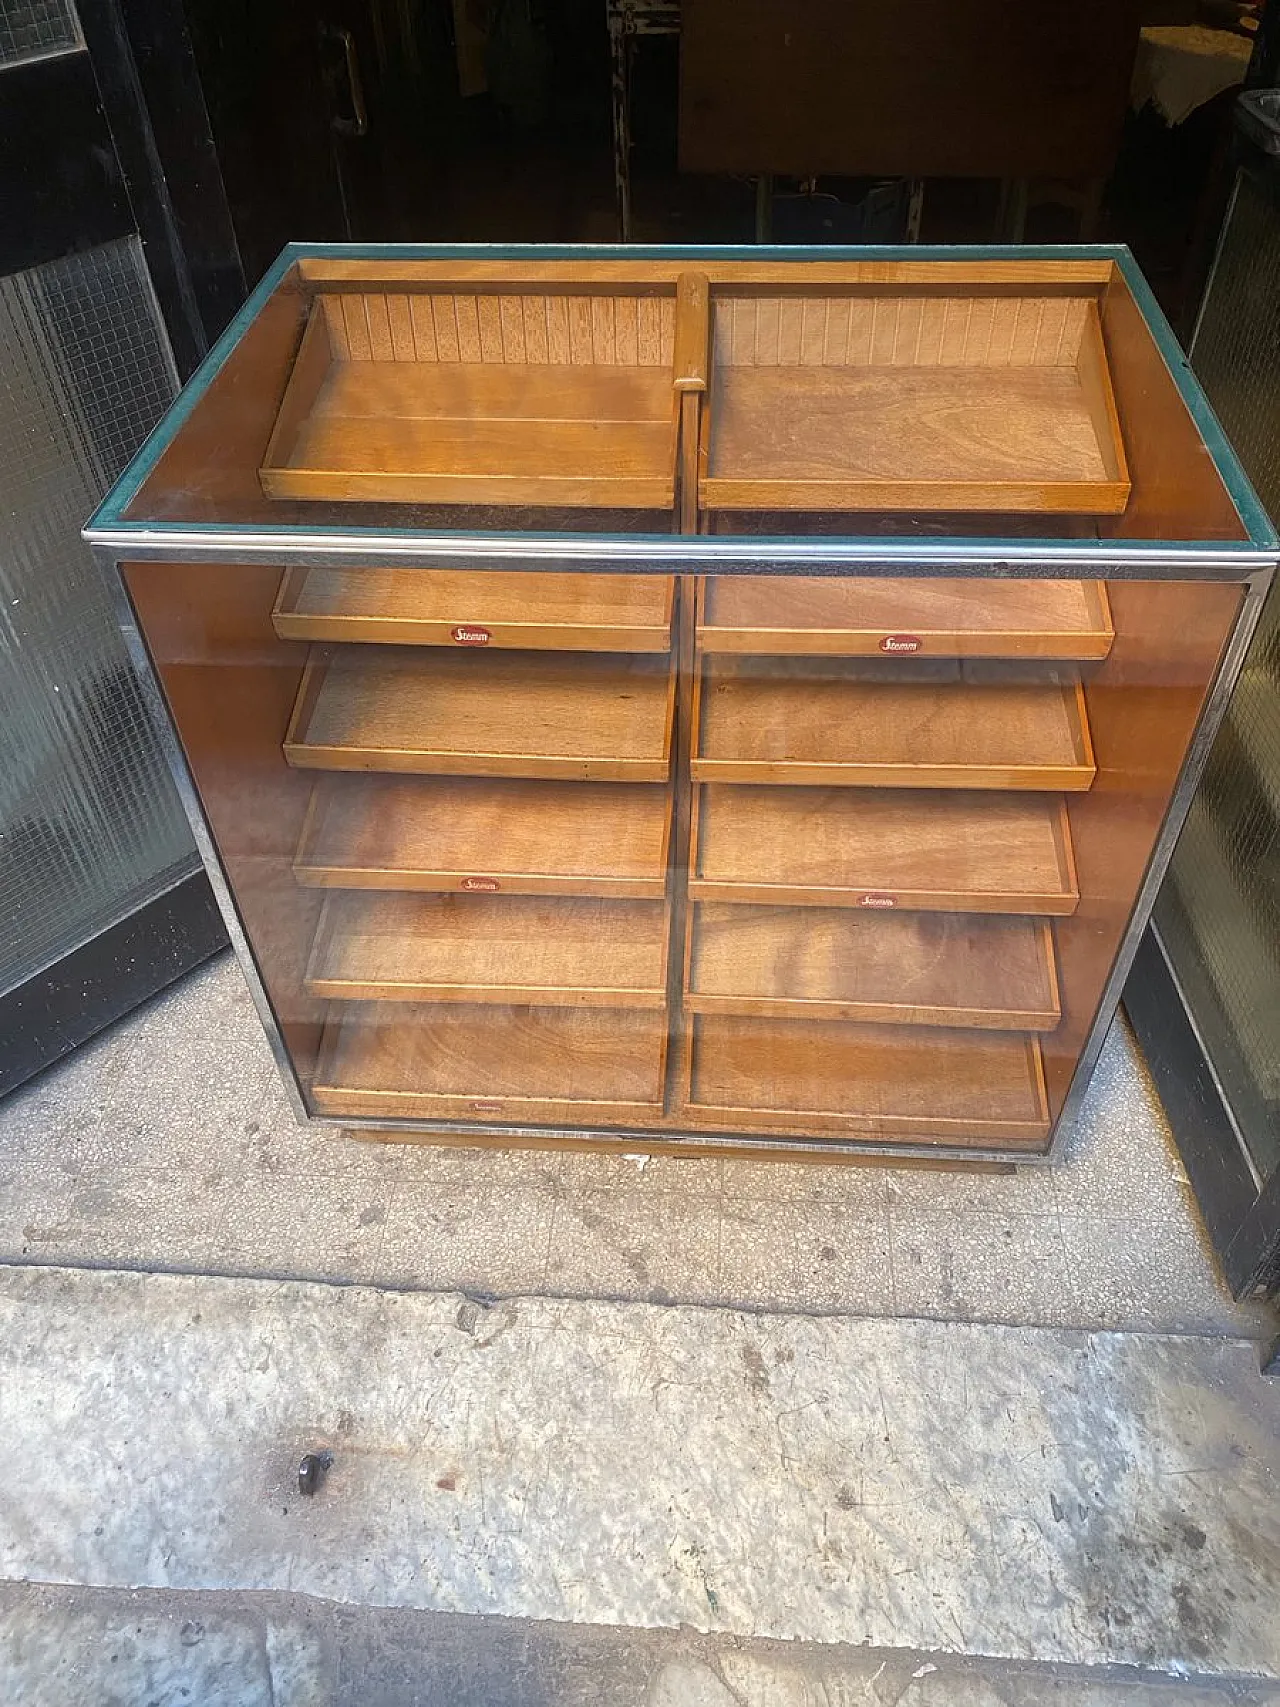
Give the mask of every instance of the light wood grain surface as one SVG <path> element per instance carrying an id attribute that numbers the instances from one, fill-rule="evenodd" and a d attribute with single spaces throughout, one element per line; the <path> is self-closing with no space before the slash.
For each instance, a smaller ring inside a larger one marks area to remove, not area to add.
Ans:
<path id="1" fill-rule="evenodd" d="M 697 899 L 803 905 L 841 905 L 875 911 L 905 909 L 1062 915 L 1073 912 L 1079 899 L 1062 796 L 933 790 L 822 789 L 706 784 L 698 786 L 689 890 Z"/>
<path id="2" fill-rule="evenodd" d="M 915 675 L 905 663 L 897 676 L 868 677 L 864 661 L 823 660 L 823 668 L 799 671 L 792 660 L 708 658 L 702 669 L 692 772 L 695 780 L 918 787 L 1088 789 L 1095 771 L 1077 682 L 1049 677 L 1040 683 L 943 681 Z"/>
<path id="3" fill-rule="evenodd" d="M 887 291 L 874 294 L 803 292 L 781 295 L 725 291 L 717 292 L 713 306 L 713 351 L 717 366 L 972 366 L 986 369 L 1013 366 L 1073 367 L 1077 359 L 1090 300 L 1085 296 L 1047 295 L 909 294 Z"/>
<path id="4" fill-rule="evenodd" d="M 1102 452 L 1089 397 L 1073 367 L 1034 366 L 866 367 L 742 365 L 716 370 L 705 412 L 705 461 L 700 496 L 706 508 L 1064 510 L 1112 512 L 1124 509 L 1128 489 L 1115 476 Z"/>
<path id="5" fill-rule="evenodd" d="M 1094 659 L 1106 656 L 1113 638 L 1104 585 L 1091 581 L 761 576 L 708 576 L 700 583 L 698 641 L 703 651 L 764 654 L 1031 657 L 1055 659 Z"/>
<path id="6" fill-rule="evenodd" d="M 390 1004 L 339 1007 L 327 1031 L 313 1094 L 320 1111 L 349 1117 L 443 1119 L 519 1118 L 548 1124 L 640 1120 L 662 1114 L 666 1026 L 662 1015 L 630 1010 Z"/>
<path id="7" fill-rule="evenodd" d="M 300 883 L 324 887 L 629 897 L 661 900 L 665 892 L 671 807 L 671 790 L 657 784 L 531 782 L 464 778 L 333 776 L 318 780 L 293 866 Z"/>
<path id="8" fill-rule="evenodd" d="M 836 1018 L 873 1022 L 1047 1030 L 1057 1024 L 1059 1009 L 1050 924 L 1041 920 L 927 912 L 861 913 L 854 909 L 799 908 L 707 903 L 693 906 L 688 941 L 688 1006 L 692 1011 L 795 1018 Z"/>
<path id="9" fill-rule="evenodd" d="M 1032 1149 L 1042 1144 L 1049 1128 L 1036 1040 L 1012 1034 L 859 1025 L 828 1021 L 796 1022 L 705 1015 L 695 1020 L 688 1112 L 718 1126 L 838 1132 L 939 1143 L 988 1142 Z"/>
<path id="10" fill-rule="evenodd" d="M 319 299 L 311 315 L 261 470 L 262 489 L 272 498 L 671 508 L 674 504 L 677 428 L 673 399 L 674 305 L 656 296 L 419 296 L 368 293 Z"/>
<path id="11" fill-rule="evenodd" d="M 667 660 L 617 655 L 352 647 L 319 653 L 301 689 L 285 751 L 291 764 L 318 768 L 599 780 L 663 781 L 669 773 L 675 678 Z"/>
<path id="12" fill-rule="evenodd" d="M 412 999 L 661 1009 L 664 1005 L 668 928 L 663 903 L 460 894 L 416 895 L 334 891 L 326 899 L 307 971 L 307 988 L 321 996 L 366 1000 Z"/>
<path id="13" fill-rule="evenodd" d="M 287 570 L 272 618 L 277 633 L 285 638 L 527 649 L 664 652 L 670 650 L 674 576 L 470 572 L 447 569 L 311 568 Z"/>

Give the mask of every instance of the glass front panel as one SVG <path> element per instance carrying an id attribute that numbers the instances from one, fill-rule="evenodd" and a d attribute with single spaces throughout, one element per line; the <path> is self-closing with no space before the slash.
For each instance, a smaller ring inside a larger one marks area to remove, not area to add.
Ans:
<path id="1" fill-rule="evenodd" d="M 1036 1153 L 1045 1149 L 1116 956 L 1241 595 L 1234 585 L 1059 580 L 653 575 L 134 563 L 125 572 L 263 976 L 315 1113 L 339 1118 L 769 1137 Z"/>
<path id="2" fill-rule="evenodd" d="M 782 259 L 760 256 L 308 256 L 290 266 L 173 434 L 116 501 L 147 526 L 279 530 L 279 558 L 214 564 L 127 563 L 124 571 L 260 968 L 313 1111 L 336 1119 L 676 1134 L 1032 1153 L 1045 1150 L 1098 1014 L 1242 595 L 1240 579 L 1179 580 L 1178 541 L 1245 543 L 1250 535 L 1128 280 L 1112 255 Z M 313 541 L 335 527 L 355 554 L 362 528 L 413 535 L 418 563 L 322 565 Z M 1118 572 L 1126 550 L 1150 540 L 1142 581 Z M 310 562 L 288 563 L 290 528 L 308 533 Z M 842 574 L 854 553 L 884 573 Z"/>

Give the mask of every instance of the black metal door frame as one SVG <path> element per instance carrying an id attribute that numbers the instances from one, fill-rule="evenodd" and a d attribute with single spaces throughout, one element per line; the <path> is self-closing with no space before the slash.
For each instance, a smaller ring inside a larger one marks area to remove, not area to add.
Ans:
<path id="1" fill-rule="evenodd" d="M 1143 935 L 1122 998 L 1160 1093 L 1211 1242 L 1234 1297 L 1274 1292 L 1280 1284 L 1280 1171 L 1259 1182 L 1211 1054 L 1195 1022 L 1196 1002 L 1175 971 L 1154 924 Z"/>
<path id="2" fill-rule="evenodd" d="M 139 237 L 180 378 L 188 377 L 245 295 L 240 263 L 181 7 L 158 0 L 77 0 L 82 45 L 0 66 L 0 274 L 16 273 L 123 238 Z M 0 998 L 0 1095 L 23 1083 L 226 945 L 225 931 L 193 848 L 191 873 Z"/>

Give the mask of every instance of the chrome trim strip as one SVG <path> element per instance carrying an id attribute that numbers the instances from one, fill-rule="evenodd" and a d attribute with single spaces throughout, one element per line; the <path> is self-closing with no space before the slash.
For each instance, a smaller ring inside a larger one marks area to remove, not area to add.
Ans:
<path id="1" fill-rule="evenodd" d="M 471 566 L 541 569 L 551 560 L 566 569 L 652 572 L 655 564 L 672 573 L 730 572 L 838 574 L 851 564 L 864 573 L 901 574 L 904 569 L 947 575 L 1015 573 L 1048 577 L 1090 569 L 1107 578 L 1200 579 L 1210 570 L 1241 579 L 1280 560 L 1277 550 L 1243 543 L 1214 545 L 1161 542 L 1105 542 L 806 538 L 785 540 L 721 536 L 698 537 L 563 535 L 364 535 L 343 539 L 291 530 L 272 533 L 197 531 L 168 534 L 149 529 L 89 528 L 84 535 L 95 547 L 138 559 L 209 562 L 252 556 L 287 564 L 340 564 L 354 560 L 369 567 L 421 563 L 424 568 L 439 567 L 439 558 L 465 558 Z"/>
<path id="2" fill-rule="evenodd" d="M 676 1145 L 689 1144 L 732 1152 L 744 1148 L 777 1150 L 781 1159 L 798 1154 L 820 1158 L 841 1155 L 857 1158 L 948 1161 L 1040 1167 L 1048 1165 L 1048 1154 L 952 1145 L 917 1143 L 892 1144 L 883 1140 L 791 1138 L 766 1133 L 614 1128 L 589 1126 L 545 1127 L 487 1124 L 475 1128 L 476 1137 L 537 1140 L 568 1139 L 580 1142 L 600 1137 L 625 1143 L 633 1153 L 657 1156 Z M 465 1139 L 470 1130 L 456 1121 L 416 1121 L 357 1117 L 345 1118 L 313 1116 L 310 1124 L 346 1131 L 379 1131 L 445 1135 Z"/>

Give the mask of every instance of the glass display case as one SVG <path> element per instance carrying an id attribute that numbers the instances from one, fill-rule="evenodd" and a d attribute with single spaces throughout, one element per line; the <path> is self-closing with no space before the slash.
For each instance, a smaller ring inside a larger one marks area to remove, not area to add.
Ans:
<path id="1" fill-rule="evenodd" d="M 174 766 L 234 939 L 300 1114 L 387 1138 L 790 1154 L 1044 1158 L 1080 1098 L 1278 554 L 1274 536 L 1125 250 L 358 250 L 288 249 L 87 530 L 116 585 L 126 632 L 171 732 Z"/>

